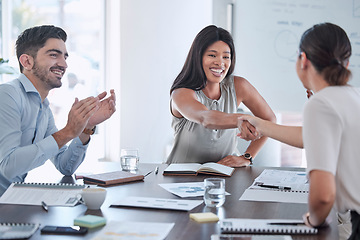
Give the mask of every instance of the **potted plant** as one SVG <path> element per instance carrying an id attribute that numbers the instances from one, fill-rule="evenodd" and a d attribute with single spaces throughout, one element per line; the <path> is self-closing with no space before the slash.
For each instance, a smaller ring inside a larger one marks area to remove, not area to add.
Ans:
<path id="1" fill-rule="evenodd" d="M 7 64 L 9 60 L 6 60 L 2 58 L 0 58 L 0 74 L 14 74 L 18 72 L 12 67 L 7 65 Z"/>

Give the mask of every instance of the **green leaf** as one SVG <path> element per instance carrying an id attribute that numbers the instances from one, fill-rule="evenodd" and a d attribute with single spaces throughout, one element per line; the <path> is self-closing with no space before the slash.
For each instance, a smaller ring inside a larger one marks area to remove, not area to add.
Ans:
<path id="1" fill-rule="evenodd" d="M 12 67 L 1 64 L 0 65 L 0 74 L 15 74 L 18 72 Z"/>

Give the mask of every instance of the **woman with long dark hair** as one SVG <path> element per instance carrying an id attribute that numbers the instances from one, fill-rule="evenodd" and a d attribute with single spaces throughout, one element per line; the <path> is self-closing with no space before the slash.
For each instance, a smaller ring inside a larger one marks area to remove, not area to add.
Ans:
<path id="1" fill-rule="evenodd" d="M 233 40 L 229 32 L 214 25 L 210 25 L 201 30 L 194 40 L 182 70 L 175 80 L 170 90 L 171 96 L 170 106 L 173 117 L 172 125 L 175 132 L 175 140 L 173 148 L 166 163 L 182 163 L 195 162 L 199 163 L 210 162 L 216 162 L 233 167 L 240 167 L 249 165 L 265 142 L 266 136 L 251 142 L 244 154 L 240 155 L 237 150 L 236 134 L 237 124 L 237 118 L 243 114 L 236 113 L 241 102 L 256 116 L 271 121 L 275 121 L 275 116 L 272 110 L 258 92 L 246 79 L 232 75 L 235 65 L 235 50 Z M 247 140 L 256 138 L 251 133 L 252 126 L 249 125 Z M 248 128 L 244 124 L 242 128 Z"/>

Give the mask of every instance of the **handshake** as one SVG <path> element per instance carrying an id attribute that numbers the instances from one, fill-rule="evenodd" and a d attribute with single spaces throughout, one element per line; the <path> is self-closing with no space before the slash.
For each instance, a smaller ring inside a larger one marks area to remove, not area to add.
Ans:
<path id="1" fill-rule="evenodd" d="M 277 124 L 273 122 L 249 115 L 243 115 L 238 118 L 237 126 L 239 130 L 238 137 L 248 141 L 253 141 L 265 136 L 297 148 L 303 148 L 302 126 L 288 126 Z"/>
<path id="2" fill-rule="evenodd" d="M 236 135 L 242 139 L 249 141 L 254 141 L 260 139 L 263 135 L 261 129 L 268 121 L 249 115 L 244 114 L 238 118 L 237 126 L 240 132 Z"/>

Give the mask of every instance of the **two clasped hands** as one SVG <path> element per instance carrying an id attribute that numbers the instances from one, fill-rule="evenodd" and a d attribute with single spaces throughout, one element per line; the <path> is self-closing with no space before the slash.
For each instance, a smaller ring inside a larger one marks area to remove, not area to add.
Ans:
<path id="1" fill-rule="evenodd" d="M 302 137 L 300 137 L 301 133 L 301 129 L 299 133 L 299 128 L 287 128 L 289 127 L 284 128 L 280 125 L 278 125 L 270 121 L 264 120 L 258 117 L 251 115 L 245 114 L 238 118 L 238 123 L 237 125 L 240 132 L 236 135 L 241 138 L 248 141 L 252 141 L 260 139 L 263 135 L 280 141 L 296 147 L 303 148 Z M 313 94 L 312 90 L 306 89 L 307 98 L 310 98 Z M 276 133 L 280 131 L 283 133 Z"/>
<path id="2" fill-rule="evenodd" d="M 236 135 L 241 138 L 241 139 L 253 141 L 260 139 L 262 136 L 261 130 L 257 128 L 261 127 L 261 121 L 266 122 L 266 121 L 256 117 L 249 115 L 245 115 L 245 114 L 238 118 L 238 124 L 239 133 Z"/>
<path id="3" fill-rule="evenodd" d="M 251 142 L 246 151 L 253 158 L 267 139 L 262 136 L 266 135 L 261 132 L 261 128 L 258 128 L 257 122 L 260 121 L 272 123 L 269 121 L 263 120 L 259 118 L 248 115 L 243 115 L 238 118 L 237 125 L 239 132 L 237 136 L 247 141 L 251 141 Z M 251 162 L 252 159 L 248 159 L 244 157 L 244 155 L 239 156 L 233 155 L 228 155 L 217 162 L 217 163 L 232 167 L 241 167 L 248 166 Z M 255 140 L 259 140 L 256 143 Z"/>

